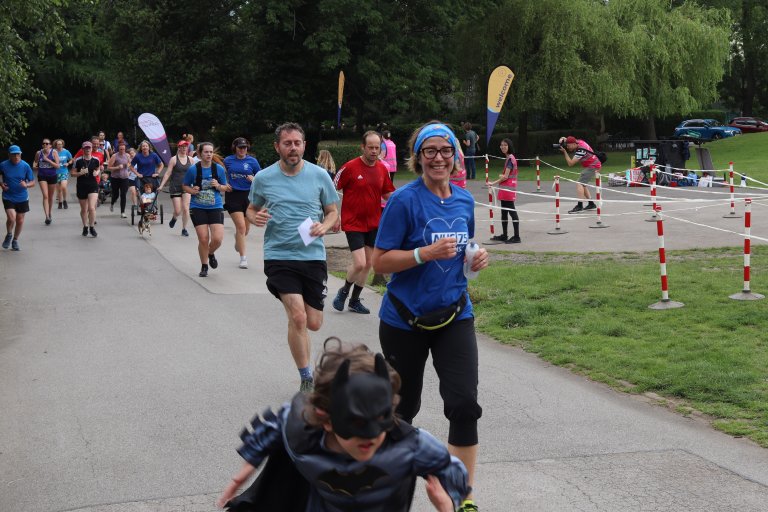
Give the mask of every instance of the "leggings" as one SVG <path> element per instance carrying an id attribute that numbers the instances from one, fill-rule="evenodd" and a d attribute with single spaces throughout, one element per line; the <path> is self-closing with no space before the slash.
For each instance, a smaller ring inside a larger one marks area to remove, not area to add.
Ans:
<path id="1" fill-rule="evenodd" d="M 478 353 L 474 327 L 474 318 L 456 321 L 436 331 L 415 331 L 396 328 L 382 321 L 379 328 L 380 344 L 387 361 L 400 374 L 402 385 L 400 392 L 401 399 L 396 411 L 406 422 L 411 423 L 420 410 L 424 371 L 427 358 L 431 351 L 434 367 L 439 379 L 439 391 L 444 403 L 444 414 L 449 421 L 448 443 L 455 446 L 473 446 L 478 444 L 477 420 L 482 416 L 482 407 L 477 403 L 478 390 Z"/>
<path id="2" fill-rule="evenodd" d="M 511 214 L 513 224 L 514 236 L 519 238 L 519 218 L 516 210 L 514 201 L 500 200 L 502 209 L 501 214 L 503 235 L 507 235 L 508 231 L 508 214 Z"/>
<path id="3" fill-rule="evenodd" d="M 116 203 L 118 196 L 120 197 L 120 207 L 121 213 L 124 213 L 129 185 L 129 180 L 126 178 L 122 178 L 110 177 L 112 189 L 111 194 L 111 206 Z"/>

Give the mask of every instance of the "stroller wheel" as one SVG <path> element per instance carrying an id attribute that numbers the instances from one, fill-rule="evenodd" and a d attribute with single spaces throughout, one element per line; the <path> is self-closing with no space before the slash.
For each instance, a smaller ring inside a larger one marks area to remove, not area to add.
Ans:
<path id="1" fill-rule="evenodd" d="M 136 206 L 134 205 L 132 205 L 131 210 L 131 225 L 133 225 L 135 224 Z"/>
<path id="2" fill-rule="evenodd" d="M 162 225 L 164 221 L 164 214 L 163 207 L 162 203 L 159 207 L 160 220 L 160 224 Z"/>

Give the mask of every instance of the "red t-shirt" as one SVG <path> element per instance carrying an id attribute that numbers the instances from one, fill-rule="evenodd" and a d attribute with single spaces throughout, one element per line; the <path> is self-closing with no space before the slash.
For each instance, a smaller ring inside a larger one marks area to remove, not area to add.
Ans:
<path id="1" fill-rule="evenodd" d="M 335 181 L 336 188 L 343 192 L 341 215 L 341 226 L 343 231 L 364 232 L 372 231 L 378 227 L 381 215 L 381 196 L 395 190 L 386 167 L 381 161 L 377 160 L 373 166 L 369 166 L 359 157 L 343 165 L 336 174 Z"/>

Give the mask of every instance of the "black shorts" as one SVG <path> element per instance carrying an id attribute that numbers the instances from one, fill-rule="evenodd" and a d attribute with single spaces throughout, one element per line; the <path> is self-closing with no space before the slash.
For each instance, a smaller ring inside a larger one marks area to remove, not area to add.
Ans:
<path id="1" fill-rule="evenodd" d="M 327 295 L 327 266 L 325 261 L 319 260 L 305 261 L 283 260 L 265 260 L 264 265 L 264 272 L 267 277 L 267 286 L 269 290 L 276 298 L 280 299 L 280 294 L 301 294 L 306 304 L 317 310 L 322 311 L 324 307 L 324 300 Z"/>
<path id="2" fill-rule="evenodd" d="M 40 176 L 38 173 L 38 182 L 42 183 L 43 182 L 44 182 L 50 185 L 56 185 L 58 182 L 58 178 L 56 174 L 52 176 Z"/>
<path id="3" fill-rule="evenodd" d="M 219 224 L 224 224 L 224 218 L 223 209 L 218 208 L 216 209 L 190 208 L 190 219 L 192 220 L 193 226 Z"/>
<path id="4" fill-rule="evenodd" d="M 81 183 L 79 180 L 76 187 L 76 197 L 81 200 L 87 199 L 89 194 L 98 194 L 98 184 L 94 183 Z"/>
<path id="5" fill-rule="evenodd" d="M 3 205 L 5 210 L 14 210 L 18 213 L 26 213 L 30 211 L 29 205 L 29 201 L 18 202 L 14 202 L 4 199 L 3 200 Z"/>
<path id="6" fill-rule="evenodd" d="M 250 191 L 248 190 L 233 190 L 233 191 L 225 193 L 225 202 L 224 207 L 230 214 L 238 212 L 245 213 L 250 203 L 248 198 Z"/>
<path id="7" fill-rule="evenodd" d="M 376 240 L 378 229 L 375 229 L 367 232 L 357 232 L 351 231 L 345 232 L 350 251 L 353 251 L 364 248 L 366 246 L 373 248 Z"/>
<path id="8" fill-rule="evenodd" d="M 170 197 L 182 197 L 183 193 L 183 188 L 181 184 L 175 185 L 177 184 L 170 184 L 169 187 L 169 191 Z"/>

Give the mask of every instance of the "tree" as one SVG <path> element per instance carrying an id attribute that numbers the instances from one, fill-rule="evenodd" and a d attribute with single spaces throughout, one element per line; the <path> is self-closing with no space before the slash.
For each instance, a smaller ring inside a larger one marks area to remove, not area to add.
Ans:
<path id="1" fill-rule="evenodd" d="M 59 52 L 66 39 L 63 22 L 60 16 L 60 9 L 67 5 L 67 0 L 4 0 L 0 5 L 0 45 L 4 50 L 0 55 L 0 143 L 7 144 L 23 133 L 28 124 L 27 113 L 45 94 L 33 85 L 33 76 L 28 63 L 48 50 Z"/>

